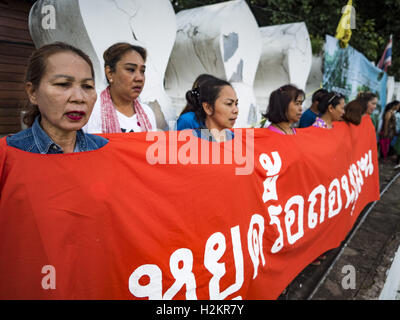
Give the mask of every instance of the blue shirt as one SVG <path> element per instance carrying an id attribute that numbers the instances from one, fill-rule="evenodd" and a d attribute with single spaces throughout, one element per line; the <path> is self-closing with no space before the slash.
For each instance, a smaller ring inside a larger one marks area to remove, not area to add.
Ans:
<path id="1" fill-rule="evenodd" d="M 177 123 L 177 130 L 192 129 L 196 129 L 201 127 L 200 123 L 199 123 L 197 118 L 194 112 L 190 111 L 192 112 L 187 112 L 183 114 L 178 118 Z"/>
<path id="2" fill-rule="evenodd" d="M 310 108 L 303 113 L 300 119 L 299 126 L 299 128 L 303 128 L 307 127 L 312 126 L 316 119 L 319 114 L 314 113 Z"/>
<path id="3" fill-rule="evenodd" d="M 31 128 L 29 128 L 8 137 L 6 139 L 8 145 L 28 152 L 44 154 L 59 154 L 63 153 L 62 148 L 52 140 L 42 128 L 39 122 L 40 116 L 37 116 Z M 76 142 L 74 152 L 79 152 L 96 150 L 108 143 L 108 140 L 102 137 L 84 133 L 81 129 L 76 132 Z"/>

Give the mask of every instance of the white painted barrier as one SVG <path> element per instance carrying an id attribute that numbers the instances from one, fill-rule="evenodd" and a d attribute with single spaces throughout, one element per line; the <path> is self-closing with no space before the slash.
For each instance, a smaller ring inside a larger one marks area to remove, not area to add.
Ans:
<path id="1" fill-rule="evenodd" d="M 165 85 L 167 93 L 171 96 L 174 106 L 179 114 L 185 105 L 185 92 L 191 89 L 193 83 L 197 76 L 203 73 L 208 73 L 231 82 L 236 91 L 239 101 L 239 115 L 234 127 L 249 127 L 256 124 L 259 119 L 259 115 L 253 90 L 253 85 L 261 52 L 261 39 L 257 23 L 245 0 L 234 0 L 177 12 L 177 36 L 167 69 Z"/>
<path id="2" fill-rule="evenodd" d="M 311 69 L 312 61 L 312 55 L 311 44 L 307 28 L 304 22 L 295 23 L 262 27 L 260 29 L 262 40 L 262 51 L 260 61 L 255 80 L 255 92 L 257 99 L 257 103 L 262 112 L 266 111 L 269 97 L 272 91 L 285 84 L 291 83 L 304 90 L 306 89 L 306 83 Z"/>
<path id="3" fill-rule="evenodd" d="M 208 73 L 231 82 L 239 97 L 239 115 L 234 127 L 249 127 L 257 125 L 268 104 L 269 95 L 272 91 L 285 84 L 291 83 L 306 91 L 307 96 L 303 106 L 304 110 L 311 106 L 311 94 L 319 88 L 322 82 L 322 55 L 313 57 L 308 31 L 304 22 L 264 27 L 259 28 L 253 14 L 244 0 L 233 0 L 181 11 L 175 15 L 170 0 L 38 0 L 31 9 L 29 23 L 32 39 L 37 47 L 55 41 L 64 41 L 82 49 L 92 58 L 96 75 L 96 85 L 98 93 L 106 87 L 104 69 L 103 52 L 112 44 L 122 41 L 143 46 L 148 50 L 146 77 L 146 83 L 140 99 L 152 107 L 156 115 L 158 129 L 168 129 L 169 121 L 176 120 L 186 103 L 185 94 L 199 74 Z M 42 10 L 45 5 L 55 7 L 56 21 L 55 28 L 44 28 L 42 23 L 44 18 Z M 400 85 L 394 81 L 393 76 L 388 78 L 388 99 L 400 99 Z"/>

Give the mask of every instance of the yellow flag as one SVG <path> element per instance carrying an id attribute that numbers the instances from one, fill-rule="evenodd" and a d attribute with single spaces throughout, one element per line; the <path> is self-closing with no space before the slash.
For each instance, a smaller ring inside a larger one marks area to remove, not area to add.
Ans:
<path id="1" fill-rule="evenodd" d="M 351 22 L 352 14 L 354 14 L 352 4 L 352 0 L 349 0 L 347 4 L 344 8 L 344 11 L 342 16 L 340 20 L 337 28 L 335 37 L 339 40 L 340 46 L 343 48 L 347 47 L 351 37 L 352 32 L 351 29 Z"/>

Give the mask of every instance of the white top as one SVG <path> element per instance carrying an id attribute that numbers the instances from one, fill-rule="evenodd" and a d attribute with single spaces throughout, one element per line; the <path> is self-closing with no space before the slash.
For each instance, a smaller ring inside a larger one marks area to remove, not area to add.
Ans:
<path id="1" fill-rule="evenodd" d="M 102 133 L 102 129 L 101 108 L 100 103 L 101 99 L 98 98 L 95 104 L 91 115 L 89 120 L 87 124 L 82 128 L 84 132 L 89 133 Z M 132 117 L 128 117 L 116 110 L 119 123 L 120 123 L 122 133 L 123 132 L 142 132 L 141 128 L 138 124 L 137 116 L 136 112 Z M 157 131 L 157 127 L 156 122 L 155 115 L 152 109 L 147 105 L 141 102 L 140 103 L 150 122 L 152 127 L 152 131 Z"/>

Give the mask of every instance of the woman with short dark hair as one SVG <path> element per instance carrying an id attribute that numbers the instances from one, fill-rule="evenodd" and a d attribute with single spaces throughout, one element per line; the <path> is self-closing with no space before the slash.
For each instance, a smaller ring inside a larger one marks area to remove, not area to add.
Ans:
<path id="1" fill-rule="evenodd" d="M 262 115 L 272 123 L 266 129 L 282 134 L 289 135 L 296 134 L 296 129 L 292 127 L 294 123 L 298 122 L 300 120 L 302 113 L 302 105 L 305 95 L 303 91 L 295 86 L 288 84 L 290 85 L 285 85 L 272 92 L 269 99 L 269 104 L 266 113 Z"/>
<path id="2" fill-rule="evenodd" d="M 312 94 L 312 103 L 311 105 L 302 115 L 299 122 L 299 128 L 303 128 L 311 126 L 315 121 L 315 120 L 320 114 L 318 110 L 318 105 L 322 97 L 329 92 L 325 89 L 321 88 L 317 90 Z"/>

